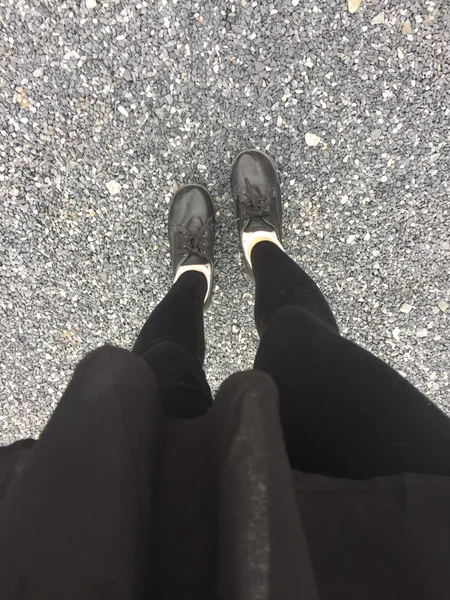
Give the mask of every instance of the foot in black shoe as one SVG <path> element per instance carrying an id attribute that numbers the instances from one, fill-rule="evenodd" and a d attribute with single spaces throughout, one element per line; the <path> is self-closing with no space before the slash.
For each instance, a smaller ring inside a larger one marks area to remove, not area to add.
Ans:
<path id="1" fill-rule="evenodd" d="M 231 184 L 238 224 L 238 229 L 241 246 L 248 271 L 253 275 L 251 264 L 251 252 L 256 243 L 263 241 L 271 241 L 281 248 L 282 228 L 281 194 L 279 180 L 275 169 L 267 155 L 257 150 L 247 150 L 239 154 L 233 163 L 231 175 Z"/>
<path id="2" fill-rule="evenodd" d="M 205 310 L 209 307 L 212 296 L 215 224 L 214 207 L 209 193 L 203 186 L 195 184 L 188 184 L 181 187 L 173 196 L 169 212 L 169 237 L 174 283 L 185 271 L 198 271 L 204 274 L 207 281 L 207 291 L 205 299 Z"/>

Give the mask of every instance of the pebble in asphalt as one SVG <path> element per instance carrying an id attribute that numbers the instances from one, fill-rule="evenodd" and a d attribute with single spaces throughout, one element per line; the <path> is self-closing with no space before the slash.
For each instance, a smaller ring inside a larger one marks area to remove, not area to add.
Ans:
<path id="1" fill-rule="evenodd" d="M 166 227 L 169 199 L 178 186 L 191 180 L 207 185 L 215 200 L 218 224 L 215 293 L 212 309 L 206 316 L 208 352 L 205 368 L 214 389 L 234 370 L 251 368 L 258 339 L 252 318 L 253 290 L 239 254 L 229 184 L 232 157 L 246 147 L 260 147 L 275 157 L 283 187 L 285 247 L 319 283 L 334 309 L 343 334 L 382 357 L 445 409 L 449 403 L 450 113 L 450 19 L 445 0 L 360 2 L 352 15 L 344 3 L 325 0 L 222 0 L 86 1 L 0 0 L 0 285 L 0 442 L 40 433 L 78 361 L 88 351 L 108 341 L 129 348 L 146 316 L 171 286 Z"/>

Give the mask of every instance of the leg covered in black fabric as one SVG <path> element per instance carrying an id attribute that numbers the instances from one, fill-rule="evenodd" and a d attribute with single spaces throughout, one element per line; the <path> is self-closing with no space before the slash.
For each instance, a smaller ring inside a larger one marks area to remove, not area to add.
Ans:
<path id="1" fill-rule="evenodd" d="M 280 411 L 285 441 L 292 466 L 297 469 L 332 476 L 362 479 L 405 472 L 422 472 L 450 476 L 450 420 L 429 400 L 388 365 L 360 347 L 340 336 L 331 310 L 318 288 L 307 274 L 276 246 L 266 241 L 256 245 L 252 253 L 252 261 L 256 282 L 255 317 L 261 340 L 254 367 L 269 373 L 277 384 L 280 394 Z"/>
<path id="2" fill-rule="evenodd" d="M 166 416 L 176 418 L 189 418 L 199 416 L 205 413 L 212 403 L 212 396 L 202 367 L 205 351 L 203 315 L 203 306 L 206 290 L 206 280 L 203 274 L 192 270 L 182 275 L 158 306 L 154 309 L 140 333 L 132 351 L 145 360 L 157 378 L 163 402 L 163 411 Z"/>

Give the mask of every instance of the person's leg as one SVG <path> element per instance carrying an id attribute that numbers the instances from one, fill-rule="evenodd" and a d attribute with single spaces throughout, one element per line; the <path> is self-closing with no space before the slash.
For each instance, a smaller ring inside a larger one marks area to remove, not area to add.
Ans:
<path id="1" fill-rule="evenodd" d="M 177 280 L 161 303 L 154 309 L 141 331 L 133 348 L 133 352 L 143 358 L 156 376 L 162 396 L 164 414 L 169 417 L 178 418 L 190 418 L 205 414 L 212 402 L 211 392 L 202 366 L 205 352 L 203 317 L 203 305 L 206 289 L 206 279 L 202 273 L 191 271 L 185 273 Z"/>
<path id="2" fill-rule="evenodd" d="M 315 317 L 326 327 L 335 333 L 339 333 L 338 326 L 328 303 L 315 283 L 285 252 L 270 242 L 262 242 L 254 246 L 251 254 L 253 272 L 255 279 L 255 321 L 260 336 L 271 318 L 277 311 L 283 308 L 293 306 L 301 306 L 305 313 Z"/>
<path id="3" fill-rule="evenodd" d="M 141 331 L 133 348 L 133 352 L 145 360 L 157 378 L 162 396 L 164 415 L 174 418 L 191 418 L 205 414 L 212 402 L 212 396 L 202 367 L 205 353 L 203 308 L 211 302 L 214 237 L 214 210 L 209 194 L 202 186 L 190 185 L 181 187 L 172 200 L 169 215 L 169 236 L 174 279 L 175 283 L 160 304 L 154 309 Z"/>
<path id="4" fill-rule="evenodd" d="M 278 386 L 280 397 L 280 412 L 287 451 L 293 468 L 338 477 L 363 478 L 407 472 L 422 472 L 450 475 L 450 420 L 423 395 L 386 364 L 368 352 L 340 336 L 333 314 L 319 289 L 309 276 L 285 254 L 281 246 L 282 221 L 281 216 L 281 194 L 277 174 L 268 157 L 257 151 L 247 151 L 240 154 L 233 165 L 231 183 L 235 200 L 240 240 L 246 264 L 256 283 L 255 319 L 261 339 L 254 367 L 270 374 Z"/>
<path id="5" fill-rule="evenodd" d="M 270 374 L 278 386 L 280 397 L 280 413 L 287 450 L 293 467 L 306 472 L 316 472 L 331 476 L 362 479 L 405 472 L 422 472 L 450 476 L 450 420 L 422 394 L 388 365 L 357 345 L 340 336 L 327 303 L 320 291 L 308 275 L 274 244 L 262 242 L 253 248 L 252 261 L 256 284 L 255 318 L 261 339 L 254 367 Z"/>
<path id="6" fill-rule="evenodd" d="M 205 277 L 200 272 L 190 271 L 183 274 L 173 285 L 162 301 L 155 307 L 142 328 L 134 345 L 133 352 L 139 355 L 143 355 L 155 344 L 168 341 L 175 343 L 184 348 L 197 358 L 198 362 L 202 365 L 204 360 L 205 348 L 203 314 L 203 304 L 207 285 Z"/>

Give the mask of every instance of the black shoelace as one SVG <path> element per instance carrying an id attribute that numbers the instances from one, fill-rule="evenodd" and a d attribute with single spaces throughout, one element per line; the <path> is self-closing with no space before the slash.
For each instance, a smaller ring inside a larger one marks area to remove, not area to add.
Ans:
<path id="1" fill-rule="evenodd" d="M 185 255 L 186 253 L 193 254 L 204 260 L 205 262 L 209 262 L 210 258 L 208 252 L 208 246 L 207 231 L 214 217 L 210 216 L 196 233 L 192 233 L 188 230 L 183 228 L 178 230 L 180 247 L 175 250 L 175 254 Z"/>
<path id="2" fill-rule="evenodd" d="M 270 217 L 274 215 L 270 210 L 271 195 L 273 194 L 274 190 L 268 189 L 265 194 L 259 196 L 255 195 L 249 180 L 244 176 L 246 187 L 246 194 L 241 193 L 237 194 L 243 198 L 240 202 L 242 216 L 237 220 L 243 220 L 256 217 Z"/>

